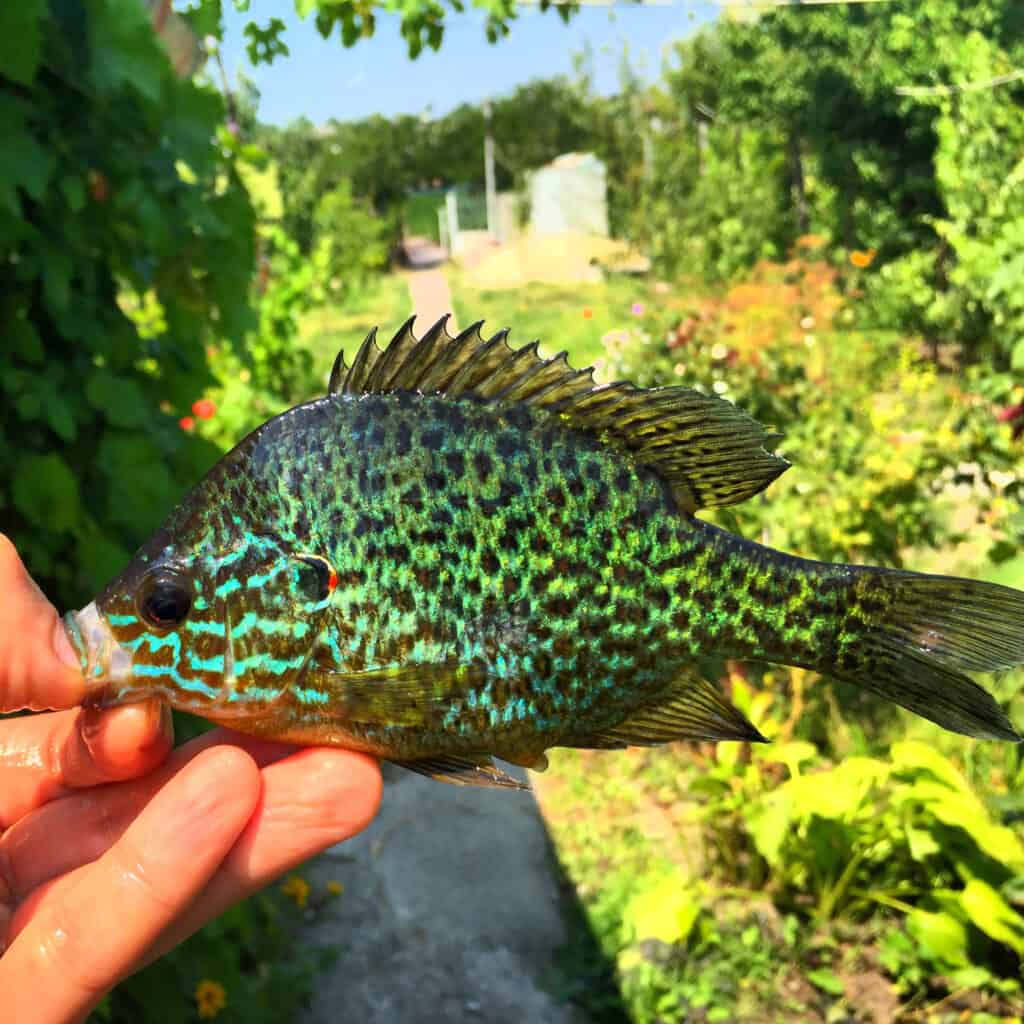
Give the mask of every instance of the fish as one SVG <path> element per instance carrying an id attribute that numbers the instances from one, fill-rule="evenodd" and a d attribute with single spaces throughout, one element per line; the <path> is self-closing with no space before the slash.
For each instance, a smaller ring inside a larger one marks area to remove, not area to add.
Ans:
<path id="1" fill-rule="evenodd" d="M 791 464 L 774 451 L 780 439 L 727 400 L 682 386 L 645 389 L 624 381 L 597 385 L 591 369 L 573 370 L 565 353 L 543 359 L 536 343 L 513 349 L 504 330 L 485 338 L 482 321 L 453 336 L 444 317 L 417 338 L 412 318 L 382 347 L 372 330 L 349 364 L 339 352 L 326 396 L 295 406 L 254 430 L 210 470 L 94 601 L 63 619 L 87 680 L 88 703 L 109 706 L 152 697 L 248 734 L 296 744 L 349 747 L 454 784 L 523 788 L 495 759 L 542 771 L 552 746 L 603 749 L 681 741 L 764 741 L 758 729 L 711 684 L 709 664 L 725 659 L 803 667 L 849 682 L 966 737 L 1021 741 L 998 702 L 967 674 L 996 672 L 1024 663 L 1024 592 L 995 584 L 888 568 L 814 561 L 757 544 L 698 518 L 697 511 L 732 506 L 760 493 Z"/>

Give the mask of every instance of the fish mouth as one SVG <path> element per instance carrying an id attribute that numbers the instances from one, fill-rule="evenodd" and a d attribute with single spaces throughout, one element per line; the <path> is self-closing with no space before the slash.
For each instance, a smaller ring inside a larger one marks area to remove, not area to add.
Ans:
<path id="1" fill-rule="evenodd" d="M 62 618 L 66 633 L 78 657 L 87 685 L 86 704 L 104 704 L 124 699 L 124 684 L 130 683 L 132 678 L 132 652 L 117 642 L 108 623 L 93 601 L 79 611 L 69 612 Z"/>

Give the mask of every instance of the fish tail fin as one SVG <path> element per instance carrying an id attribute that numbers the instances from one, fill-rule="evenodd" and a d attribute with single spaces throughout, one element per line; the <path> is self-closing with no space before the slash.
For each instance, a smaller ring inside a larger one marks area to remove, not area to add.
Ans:
<path id="1" fill-rule="evenodd" d="M 1024 664 L 1024 593 L 1004 586 L 966 579 L 871 568 L 857 569 L 852 582 L 853 595 L 838 636 L 835 655 L 827 669 L 836 676 L 867 689 L 947 729 L 973 737 L 1021 742 L 1022 738 L 993 697 L 964 673 L 969 672 L 995 672 Z"/>

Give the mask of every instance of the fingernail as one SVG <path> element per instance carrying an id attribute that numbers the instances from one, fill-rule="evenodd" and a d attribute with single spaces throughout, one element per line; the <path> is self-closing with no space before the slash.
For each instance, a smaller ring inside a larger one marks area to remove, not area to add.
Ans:
<path id="1" fill-rule="evenodd" d="M 67 633 L 64 622 L 59 616 L 54 624 L 53 635 L 53 650 L 58 659 L 69 666 L 81 671 L 84 663 L 72 645 Z"/>

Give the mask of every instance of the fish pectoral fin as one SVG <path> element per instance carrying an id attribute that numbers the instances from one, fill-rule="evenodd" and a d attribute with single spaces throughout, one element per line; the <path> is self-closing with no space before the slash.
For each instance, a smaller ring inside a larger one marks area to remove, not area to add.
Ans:
<path id="1" fill-rule="evenodd" d="M 393 763 L 406 769 L 436 780 L 456 785 L 528 790 L 528 785 L 499 769 L 488 755 L 472 756 L 441 755 L 436 757 L 410 760 L 394 760 Z"/>
<path id="2" fill-rule="evenodd" d="M 754 742 L 768 742 L 758 730 L 708 682 L 695 673 L 676 683 L 665 695 L 629 715 L 620 724 L 603 730 L 589 738 L 585 744 L 597 747 L 622 747 L 630 745 L 654 745 L 681 740 L 702 740 L 706 741 L 739 740 Z"/>
<path id="3" fill-rule="evenodd" d="M 464 665 L 453 661 L 436 664 L 418 664 L 354 673 L 322 673 L 319 677 L 329 705 L 336 716 L 353 722 L 410 726 L 426 726 L 436 724 L 436 718 L 450 710 L 453 701 L 461 701 L 469 690 L 485 683 L 487 670 L 477 665 Z"/>

